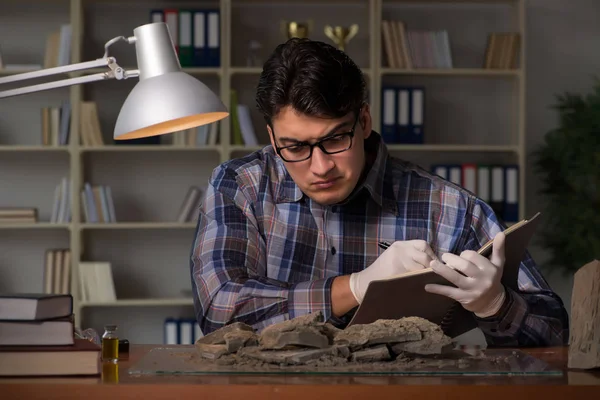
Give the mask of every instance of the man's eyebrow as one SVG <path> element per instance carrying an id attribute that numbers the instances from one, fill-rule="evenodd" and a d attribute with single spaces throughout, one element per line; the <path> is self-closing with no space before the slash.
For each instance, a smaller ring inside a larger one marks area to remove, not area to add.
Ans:
<path id="1" fill-rule="evenodd" d="M 341 122 L 332 128 L 329 132 L 322 136 L 318 138 L 317 137 L 317 141 L 325 139 L 336 134 L 338 130 L 346 126 L 350 126 L 352 125 L 354 121 L 343 121 L 345 122 Z M 287 137 L 280 137 L 279 140 L 281 142 L 291 142 L 299 144 L 304 143 L 308 143 L 305 141 L 299 141 L 298 139 Z"/>

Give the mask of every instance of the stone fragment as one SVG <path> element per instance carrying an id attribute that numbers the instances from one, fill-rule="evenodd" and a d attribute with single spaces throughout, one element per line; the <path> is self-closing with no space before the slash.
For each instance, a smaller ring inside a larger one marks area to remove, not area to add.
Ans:
<path id="1" fill-rule="evenodd" d="M 285 350 L 262 350 L 257 347 L 244 347 L 238 352 L 238 356 L 259 360 L 267 363 L 285 365 L 298 365 L 307 363 L 308 361 L 318 359 L 324 356 L 334 356 L 338 354 L 338 348 L 332 346 L 321 349 L 307 349 Z"/>
<path id="2" fill-rule="evenodd" d="M 226 342 L 224 338 L 225 334 L 230 332 L 241 331 L 245 331 L 254 332 L 254 330 L 251 326 L 241 322 L 235 322 L 225 326 L 198 339 L 195 343 L 212 344 L 225 344 Z"/>
<path id="3" fill-rule="evenodd" d="M 353 325 L 340 332 L 335 336 L 334 343 L 348 345 L 351 349 L 356 350 L 365 347 L 380 344 L 387 344 L 418 340 L 422 339 L 422 334 L 420 328 L 421 321 L 410 318 L 403 318 L 396 320 L 385 320 L 381 319 L 369 324 L 359 324 Z"/>
<path id="4" fill-rule="evenodd" d="M 195 345 L 196 350 L 201 357 L 212 360 L 216 360 L 223 355 L 228 354 L 229 352 L 225 344 L 206 344 L 197 342 Z"/>
<path id="5" fill-rule="evenodd" d="M 317 311 L 317 312 L 296 317 L 295 318 L 270 325 L 264 328 L 261 333 L 261 336 L 265 334 L 272 334 L 272 332 L 283 332 L 292 331 L 300 327 L 314 326 L 318 327 L 322 327 L 324 324 L 324 317 L 321 311 Z"/>
<path id="6" fill-rule="evenodd" d="M 322 333 L 326 335 L 329 339 L 331 344 L 332 342 L 333 344 L 334 339 L 339 333 L 343 331 L 343 330 L 336 327 L 330 323 L 324 323 L 322 327 L 321 328 Z"/>
<path id="7" fill-rule="evenodd" d="M 386 345 L 377 345 L 379 346 L 372 347 L 357 351 L 352 353 L 351 360 L 357 362 L 370 362 L 385 361 L 391 359 L 390 353 Z"/>
<path id="8" fill-rule="evenodd" d="M 451 338 L 444 334 L 440 326 L 425 320 L 419 319 L 423 321 L 417 321 L 422 335 L 422 339 L 416 341 L 392 344 L 391 349 L 393 353 L 398 354 L 405 352 L 422 355 L 441 354 L 453 349 L 453 343 Z M 410 317 L 411 319 L 415 319 L 417 317 Z"/>
<path id="9" fill-rule="evenodd" d="M 230 331 L 223 335 L 228 352 L 232 353 L 237 351 L 241 348 L 245 346 L 256 346 L 258 343 L 258 335 L 253 332 L 245 330 L 236 330 L 234 331 Z"/>
<path id="10" fill-rule="evenodd" d="M 260 337 L 260 347 L 263 349 L 273 349 L 277 350 L 282 349 L 288 349 L 292 347 L 300 347 L 323 348 L 327 347 L 330 345 L 328 337 L 309 325 L 303 327 L 298 327 L 291 331 L 282 331 L 272 330 L 262 333 Z"/>

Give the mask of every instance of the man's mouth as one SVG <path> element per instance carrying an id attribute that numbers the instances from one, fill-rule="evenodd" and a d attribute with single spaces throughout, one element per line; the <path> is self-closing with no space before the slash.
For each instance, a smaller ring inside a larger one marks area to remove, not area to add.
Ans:
<path id="1" fill-rule="evenodd" d="M 312 185 L 320 189 L 325 189 L 330 187 L 334 185 L 339 179 L 340 178 L 334 178 L 326 180 L 315 181 Z"/>

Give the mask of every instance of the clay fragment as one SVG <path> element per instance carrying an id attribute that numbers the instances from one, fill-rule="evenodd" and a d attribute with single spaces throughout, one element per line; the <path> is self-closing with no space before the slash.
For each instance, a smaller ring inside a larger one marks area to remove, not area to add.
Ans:
<path id="1" fill-rule="evenodd" d="M 229 353 L 226 345 L 222 344 L 212 344 L 196 343 L 195 346 L 197 351 L 199 355 L 206 359 L 215 360 L 224 355 Z"/>
<path id="2" fill-rule="evenodd" d="M 241 348 L 245 346 L 256 346 L 258 343 L 258 335 L 253 332 L 245 330 L 237 330 L 231 331 L 223 335 L 228 352 L 236 352 Z"/>
<path id="3" fill-rule="evenodd" d="M 227 333 L 231 332 L 240 331 L 245 331 L 254 332 L 254 330 L 251 326 L 244 323 L 239 322 L 235 322 L 225 326 L 198 339 L 195 343 L 212 344 L 225 344 L 226 342 L 224 337 Z"/>
<path id="4" fill-rule="evenodd" d="M 316 329 L 310 326 L 303 327 L 298 327 L 292 331 L 283 331 L 271 330 L 267 332 L 263 332 L 260 337 L 260 347 L 263 349 L 287 349 L 293 347 L 326 348 L 330 345 L 328 337 L 320 332 Z"/>
<path id="5" fill-rule="evenodd" d="M 386 345 L 380 345 L 378 346 L 372 347 L 354 352 L 351 357 L 351 361 L 362 362 L 368 362 L 385 361 L 391 359 L 390 353 Z"/>

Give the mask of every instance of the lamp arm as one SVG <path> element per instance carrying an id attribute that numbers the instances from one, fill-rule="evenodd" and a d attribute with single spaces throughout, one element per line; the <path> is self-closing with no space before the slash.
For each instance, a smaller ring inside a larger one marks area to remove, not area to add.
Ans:
<path id="1" fill-rule="evenodd" d="M 108 49 L 112 44 L 122 40 L 130 44 L 137 42 L 134 36 L 127 38 L 123 36 L 119 36 L 108 41 L 105 45 L 105 53 L 102 58 L 91 61 L 83 62 L 50 68 L 18 74 L 0 78 L 0 85 L 10 83 L 67 73 L 95 68 L 108 66 L 110 69 L 104 72 L 57 81 L 44 83 L 8 90 L 0 91 L 0 98 L 3 98 L 69 86 L 103 80 L 115 79 L 120 80 L 139 76 L 139 69 L 126 71 L 116 63 L 116 58 L 108 56 Z"/>

